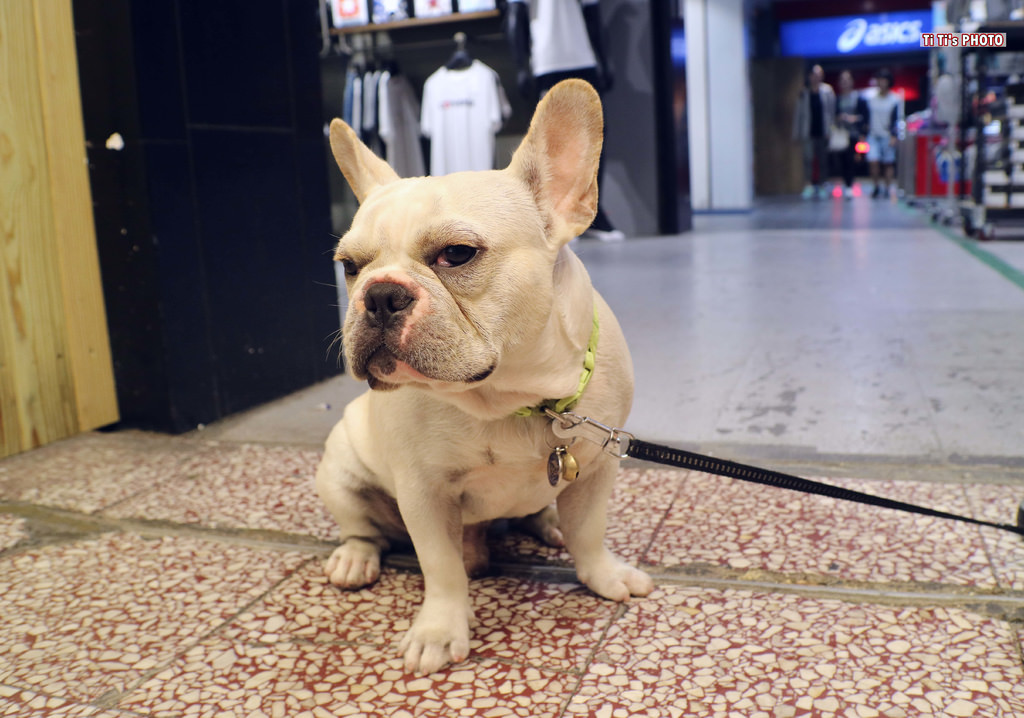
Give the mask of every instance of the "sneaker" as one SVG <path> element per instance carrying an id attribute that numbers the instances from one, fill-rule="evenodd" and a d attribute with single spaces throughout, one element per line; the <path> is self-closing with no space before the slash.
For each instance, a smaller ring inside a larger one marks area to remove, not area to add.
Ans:
<path id="1" fill-rule="evenodd" d="M 853 187 L 848 186 L 843 189 L 843 195 L 846 200 L 852 200 L 853 196 Z"/>
<path id="2" fill-rule="evenodd" d="M 881 186 L 876 183 L 873 190 L 871 195 L 872 199 L 876 199 L 881 197 Z"/>
<path id="3" fill-rule="evenodd" d="M 605 230 L 598 229 L 591 227 L 585 231 L 580 235 L 582 238 L 595 239 L 606 242 L 616 242 L 626 240 L 626 234 L 620 230 L 615 229 Z"/>
<path id="4" fill-rule="evenodd" d="M 803 199 L 809 199 L 813 197 L 815 190 L 811 184 L 807 184 L 803 190 L 801 195 Z"/>

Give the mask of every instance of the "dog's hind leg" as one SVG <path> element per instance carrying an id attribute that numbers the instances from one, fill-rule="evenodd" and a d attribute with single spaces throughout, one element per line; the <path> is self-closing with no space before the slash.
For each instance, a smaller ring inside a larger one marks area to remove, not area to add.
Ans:
<path id="1" fill-rule="evenodd" d="M 489 522 L 463 526 L 463 562 L 467 575 L 471 578 L 477 578 L 482 576 L 487 572 L 489 565 L 489 549 L 486 542 L 486 536 Z"/>
<path id="2" fill-rule="evenodd" d="M 405 533 L 395 500 L 372 481 L 372 476 L 351 448 L 343 420 L 333 429 L 326 445 L 325 454 L 317 470 L 315 483 L 316 491 L 339 526 L 340 546 L 334 551 L 325 564 L 325 572 L 331 583 L 347 589 L 357 589 L 375 582 L 380 575 L 380 555 L 390 547 L 389 539 Z"/>
<path id="3" fill-rule="evenodd" d="M 512 525 L 517 529 L 534 537 L 549 546 L 560 548 L 565 546 L 563 534 L 559 526 L 559 517 L 555 504 L 550 504 L 540 511 L 515 521 Z"/>

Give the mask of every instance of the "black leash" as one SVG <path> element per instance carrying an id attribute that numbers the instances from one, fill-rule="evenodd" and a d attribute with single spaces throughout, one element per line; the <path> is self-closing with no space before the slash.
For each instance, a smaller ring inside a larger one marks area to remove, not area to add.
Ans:
<path id="1" fill-rule="evenodd" d="M 673 467 L 698 471 L 765 485 L 891 509 L 985 526 L 1015 533 L 1024 536 L 1024 502 L 1018 507 L 1016 525 L 991 522 L 920 506 L 815 481 L 780 472 L 638 440 L 626 431 L 605 426 L 591 419 L 568 412 L 559 413 L 551 412 L 553 432 L 560 438 L 581 437 L 602 445 L 605 451 L 621 458 L 630 457 Z"/>
<path id="2" fill-rule="evenodd" d="M 1017 525 L 1002 524 L 950 513 L 823 483 L 779 472 L 650 443 L 630 438 L 626 456 L 680 468 L 695 470 L 750 482 L 886 508 L 975 524 L 1013 532 L 1024 536 L 1024 511 L 1018 506 Z"/>

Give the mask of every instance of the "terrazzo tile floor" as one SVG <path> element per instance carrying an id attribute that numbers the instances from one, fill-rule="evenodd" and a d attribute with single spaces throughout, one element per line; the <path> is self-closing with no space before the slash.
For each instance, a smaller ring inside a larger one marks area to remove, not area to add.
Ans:
<path id="1" fill-rule="evenodd" d="M 603 718 L 642 716 L 1024 716 L 1024 673 L 1020 627 L 1024 617 L 1024 540 L 1011 534 L 692 473 L 625 465 L 612 500 L 608 541 L 614 550 L 656 577 L 654 594 L 619 605 L 600 599 L 576 582 L 568 555 L 500 526 L 492 537 L 492 573 L 470 584 L 475 617 L 469 660 L 429 676 L 406 675 L 396 648 L 423 595 L 412 554 L 391 555 L 377 585 L 347 593 L 330 586 L 320 570 L 335 528 L 311 489 L 319 452 L 308 447 L 226 442 L 121 432 L 85 435 L 0 461 L 0 716 L 327 718 L 331 716 L 599 716 Z M 1021 485 L 831 478 L 844 486 L 991 520 L 1013 522 Z"/>

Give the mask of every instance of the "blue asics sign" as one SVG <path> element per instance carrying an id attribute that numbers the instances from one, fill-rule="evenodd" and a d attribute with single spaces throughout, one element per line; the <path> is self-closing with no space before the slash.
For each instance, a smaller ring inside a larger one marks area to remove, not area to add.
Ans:
<path id="1" fill-rule="evenodd" d="M 781 22 L 779 27 L 781 54 L 785 56 L 819 57 L 889 53 L 911 51 L 923 51 L 920 45 L 921 32 L 932 32 L 932 15 L 930 10 L 893 12 L 858 16 L 831 17 Z"/>

